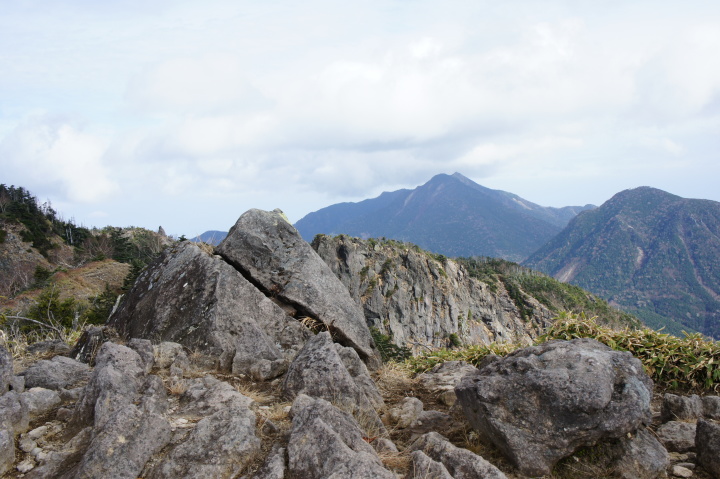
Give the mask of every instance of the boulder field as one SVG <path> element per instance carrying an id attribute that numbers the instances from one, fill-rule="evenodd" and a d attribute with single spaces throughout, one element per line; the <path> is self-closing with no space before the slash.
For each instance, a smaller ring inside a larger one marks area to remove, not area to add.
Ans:
<path id="1" fill-rule="evenodd" d="M 72 351 L 52 343 L 35 347 L 33 359 L 16 360 L 0 345 L 0 476 L 31 478 L 241 478 L 245 479 L 454 478 L 595 477 L 593 471 L 620 478 L 720 477 L 720 398 L 666 394 L 660 403 L 653 401 L 653 385 L 637 359 L 591 340 L 553 341 L 520 349 L 504 358 L 489 356 L 477 367 L 461 362 L 446 362 L 414 378 L 395 367 L 382 365 L 361 306 L 321 257 L 304 241 L 279 211 L 250 210 L 242 216 L 214 253 L 189 242 L 175 243 L 144 271 L 104 327 L 89 331 Z M 592 457 L 592 468 L 577 476 L 568 472 L 591 467 L 581 457 Z"/>

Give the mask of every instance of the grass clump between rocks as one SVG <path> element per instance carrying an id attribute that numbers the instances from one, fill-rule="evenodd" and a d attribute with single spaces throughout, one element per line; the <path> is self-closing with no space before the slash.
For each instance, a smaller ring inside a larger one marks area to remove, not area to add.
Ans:
<path id="1" fill-rule="evenodd" d="M 578 315 L 562 311 L 555 319 L 555 323 L 540 337 L 536 340 L 536 345 L 554 339 L 569 340 L 579 338 L 593 338 L 617 351 L 628 351 L 642 362 L 646 371 L 660 389 L 720 393 L 720 343 L 707 339 L 700 334 L 686 334 L 682 338 L 645 328 L 617 330 L 599 325 L 594 317 L 588 318 L 582 313 Z M 492 343 L 450 350 L 444 349 L 426 353 L 405 360 L 405 366 L 415 373 L 425 372 L 437 364 L 447 361 L 458 360 L 466 361 L 477 366 L 489 353 L 504 356 L 523 346 L 509 343 Z"/>

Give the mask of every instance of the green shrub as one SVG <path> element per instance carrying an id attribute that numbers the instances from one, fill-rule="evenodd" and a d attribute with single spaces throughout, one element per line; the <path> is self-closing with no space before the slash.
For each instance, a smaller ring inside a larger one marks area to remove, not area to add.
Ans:
<path id="1" fill-rule="evenodd" d="M 395 345 L 392 341 L 392 336 L 383 334 L 378 328 L 372 327 L 370 330 L 371 334 L 377 348 L 380 353 L 383 362 L 390 362 L 388 361 L 401 362 L 412 357 L 412 352 L 409 348 Z"/>
<path id="2" fill-rule="evenodd" d="M 615 330 L 598 324 L 595 318 L 586 318 L 584 314 L 576 315 L 572 313 L 562 312 L 545 334 L 537 339 L 536 345 L 554 339 L 570 340 L 577 338 L 593 338 L 616 350 L 630 352 L 642 362 L 646 371 L 660 389 L 720 393 L 720 343 L 705 338 L 699 334 L 687 334 L 681 338 L 658 332 L 647 328 Z M 492 343 L 488 345 L 470 346 L 458 349 L 443 349 L 409 358 L 404 362 L 413 372 L 423 372 L 442 362 L 461 359 L 477 366 L 487 354 L 507 355 L 522 346 L 508 343 Z"/>

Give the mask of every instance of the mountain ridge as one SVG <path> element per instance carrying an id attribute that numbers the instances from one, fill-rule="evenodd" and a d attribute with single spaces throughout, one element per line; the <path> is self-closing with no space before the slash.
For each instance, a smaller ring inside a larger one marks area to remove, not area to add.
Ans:
<path id="1" fill-rule="evenodd" d="M 717 338 L 720 332 L 720 203 L 709 200 L 686 199 L 652 187 L 639 187 L 618 193 L 597 209 L 581 213 L 559 234 L 527 259 L 524 264 L 561 280 L 576 284 L 638 315 L 649 324 L 656 327 L 666 322 L 669 331 L 678 334 L 681 329 L 701 332 Z"/>
<path id="2" fill-rule="evenodd" d="M 294 224 L 305 240 L 310 241 L 317 234 L 346 234 L 363 238 L 382 237 L 411 242 L 431 251 L 449 256 L 493 256 L 516 261 L 524 259 L 557 233 L 577 211 L 595 207 L 591 205 L 560 208 L 542 207 L 510 193 L 481 186 L 459 173 L 451 175 L 440 174 L 414 189 L 386 192 L 377 197 L 360 202 L 335 204 L 306 215 Z"/>

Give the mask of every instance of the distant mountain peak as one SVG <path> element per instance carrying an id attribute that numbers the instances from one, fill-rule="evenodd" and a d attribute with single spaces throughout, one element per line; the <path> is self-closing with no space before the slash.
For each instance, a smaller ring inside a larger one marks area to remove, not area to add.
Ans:
<path id="1" fill-rule="evenodd" d="M 450 256 L 494 256 L 517 261 L 524 258 L 561 230 L 573 216 L 588 207 L 547 208 L 532 203 L 513 194 L 485 188 L 456 171 L 453 175 L 439 174 L 412 190 L 400 190 L 356 203 L 336 204 L 309 214 L 297 222 L 295 226 L 306 240 L 311 241 L 316 234 L 346 234 L 363 238 L 382 237 L 412 242 L 432 251 Z"/>
<path id="2" fill-rule="evenodd" d="M 619 192 L 597 209 L 577 216 L 563 231 L 531 256 L 524 264 L 563 280 L 567 280 L 635 313 L 653 327 L 666 326 L 670 333 L 680 335 L 682 329 L 699 331 L 720 339 L 720 203 L 708 200 L 685 199 L 656 188 L 644 186 Z"/>

